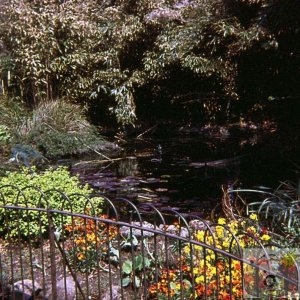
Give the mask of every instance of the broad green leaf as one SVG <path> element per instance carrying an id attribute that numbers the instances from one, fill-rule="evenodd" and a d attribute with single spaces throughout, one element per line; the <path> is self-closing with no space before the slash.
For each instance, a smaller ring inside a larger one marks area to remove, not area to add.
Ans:
<path id="1" fill-rule="evenodd" d="M 131 275 L 132 269 L 132 261 L 128 260 L 127 260 L 123 263 L 122 268 L 122 272 L 129 275 L 130 273 Z"/>

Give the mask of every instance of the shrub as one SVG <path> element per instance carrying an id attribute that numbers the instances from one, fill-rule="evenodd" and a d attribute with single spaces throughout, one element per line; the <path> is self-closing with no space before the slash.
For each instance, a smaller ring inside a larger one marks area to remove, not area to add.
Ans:
<path id="1" fill-rule="evenodd" d="M 39 207 L 44 208 L 49 207 L 52 209 L 73 211 L 74 212 L 84 212 L 84 207 L 88 196 L 93 192 L 88 185 L 81 185 L 78 177 L 70 175 L 69 171 L 65 167 L 60 167 L 56 169 L 50 168 L 39 175 L 34 168 L 30 170 L 24 167 L 21 172 L 7 172 L 5 177 L 0 178 L 0 195 L 2 202 L 6 205 L 17 205 L 23 207 L 28 207 L 35 208 Z M 3 209 L 1 209 L 0 222 L 1 226 L 0 231 L 1 235 L 7 235 L 9 229 L 9 235 L 13 237 L 21 236 L 22 237 L 37 237 L 39 234 L 47 232 L 48 224 L 47 214 L 41 212 L 29 210 L 14 210 L 6 209 L 5 214 Z M 53 220 L 56 228 L 62 227 L 66 223 L 70 223 L 71 217 L 62 217 L 58 215 L 53 215 Z M 98 212 L 100 213 L 102 200 L 101 198 L 94 198 Z M 71 201 L 71 205 L 65 199 L 63 194 L 68 195 Z M 22 192 L 18 197 L 18 189 L 12 186 L 18 187 Z M 55 193 L 54 189 L 60 191 Z"/>
<path id="2" fill-rule="evenodd" d="M 2 96 L 0 96 L 0 124 L 10 130 L 11 133 L 14 134 L 14 130 L 20 125 L 28 114 L 28 112 L 25 107 L 23 103 L 21 102 L 19 98 L 9 98 Z"/>
<path id="3" fill-rule="evenodd" d="M 96 149 L 102 146 L 104 141 L 97 133 L 95 127 L 86 120 L 83 109 L 77 105 L 70 103 L 65 100 L 57 100 L 39 104 L 32 112 L 26 111 L 21 102 L 17 108 L 14 102 L 8 100 L 2 100 L 0 103 L 0 123 L 9 128 L 9 132 L 12 137 L 13 142 L 19 144 L 26 144 L 33 145 L 47 157 L 54 157 L 80 153 L 86 152 L 92 149 Z"/>
<path id="4" fill-rule="evenodd" d="M 79 106 L 63 101 L 57 101 L 59 100 L 48 103 L 44 103 L 40 105 L 33 111 L 32 115 L 23 126 L 22 130 L 20 130 L 21 137 L 25 135 L 26 139 L 25 142 L 37 145 L 37 147 L 43 151 L 47 157 L 58 156 L 68 154 L 73 154 L 85 152 L 90 148 L 94 149 L 99 147 L 104 142 L 96 133 L 96 128 L 89 123 L 85 118 L 83 111 Z"/>

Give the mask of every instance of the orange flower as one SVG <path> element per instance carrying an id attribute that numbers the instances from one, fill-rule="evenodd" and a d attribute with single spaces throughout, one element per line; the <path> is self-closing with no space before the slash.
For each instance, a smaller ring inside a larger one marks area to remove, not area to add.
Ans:
<path id="1" fill-rule="evenodd" d="M 77 256 L 78 260 L 83 261 L 81 260 L 85 259 L 85 255 L 84 254 L 80 252 L 81 253 L 77 253 Z"/>

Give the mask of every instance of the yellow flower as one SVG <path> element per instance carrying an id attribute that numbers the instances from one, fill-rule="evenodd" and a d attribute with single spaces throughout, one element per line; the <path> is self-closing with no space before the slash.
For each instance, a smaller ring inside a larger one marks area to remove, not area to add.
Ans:
<path id="1" fill-rule="evenodd" d="M 246 246 L 245 241 L 242 239 L 240 239 L 239 242 L 239 244 L 241 248 L 245 248 Z M 236 244 L 234 240 L 235 245 L 234 243 L 234 247 Z"/>
<path id="2" fill-rule="evenodd" d="M 209 261 L 213 261 L 215 258 L 215 253 L 212 253 L 208 254 L 209 255 L 205 258 Z"/>
<path id="3" fill-rule="evenodd" d="M 195 251 L 199 251 L 203 248 L 201 246 L 197 245 L 195 245 L 194 249 L 195 247 Z"/>
<path id="4" fill-rule="evenodd" d="M 211 276 L 212 275 L 216 275 L 216 271 L 217 273 L 216 268 L 212 268 L 210 271 Z"/>
<path id="5" fill-rule="evenodd" d="M 199 241 L 203 241 L 204 239 L 204 231 L 198 231 L 196 235 L 197 240 Z"/>
<path id="6" fill-rule="evenodd" d="M 200 283 L 204 283 L 204 281 L 205 279 L 203 275 L 201 275 L 195 278 L 195 281 L 198 285 Z"/>
<path id="7" fill-rule="evenodd" d="M 251 214 L 249 215 L 251 216 L 249 216 L 251 220 L 253 220 L 257 221 L 258 219 L 258 218 L 257 214 L 253 213 Z"/>
<path id="8" fill-rule="evenodd" d="M 262 235 L 260 239 L 264 241 L 267 241 L 271 239 L 271 237 L 267 234 L 263 234 L 265 235 Z"/>
<path id="9" fill-rule="evenodd" d="M 78 260 L 82 260 L 85 259 L 85 255 L 82 253 L 78 253 L 77 256 Z"/>
<path id="10" fill-rule="evenodd" d="M 256 228 L 253 226 L 251 226 L 247 228 L 247 232 L 251 234 L 255 234 L 256 232 Z"/>
<path id="11" fill-rule="evenodd" d="M 222 237 L 224 234 L 224 228 L 221 226 L 216 226 L 216 232 L 218 237 Z"/>
<path id="12" fill-rule="evenodd" d="M 190 246 L 185 246 L 183 250 L 184 253 L 188 255 L 190 254 Z"/>
<path id="13" fill-rule="evenodd" d="M 239 225 L 237 221 L 235 221 L 229 224 L 228 225 L 228 226 L 233 234 L 237 234 L 238 233 L 238 229 Z"/>
<path id="14" fill-rule="evenodd" d="M 221 225 L 225 225 L 226 223 L 226 219 L 224 218 L 219 218 L 218 220 L 218 224 Z"/>
<path id="15" fill-rule="evenodd" d="M 230 244 L 228 240 L 223 241 L 223 244 L 222 244 L 224 248 L 229 248 Z"/>

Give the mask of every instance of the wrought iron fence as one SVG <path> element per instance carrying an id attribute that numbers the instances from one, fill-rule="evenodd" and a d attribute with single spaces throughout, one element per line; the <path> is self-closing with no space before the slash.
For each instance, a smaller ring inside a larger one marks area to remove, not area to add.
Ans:
<path id="1" fill-rule="evenodd" d="M 265 244 L 250 230 L 243 232 L 238 228 L 238 223 L 213 223 L 193 215 L 183 214 L 168 208 L 159 210 L 149 203 L 136 205 L 126 199 L 116 199 L 112 201 L 99 193 L 88 197 L 78 194 L 66 195 L 56 190 L 41 191 L 34 187 L 26 187 L 22 189 L 12 186 L 2 186 L 0 190 L 0 235 L 0 299 L 192 299 L 268 299 L 272 296 L 285 297 L 299 293 L 299 268 L 297 263 L 298 253 L 294 251 L 293 255 L 271 244 Z M 50 207 L 54 200 L 56 209 Z"/>

